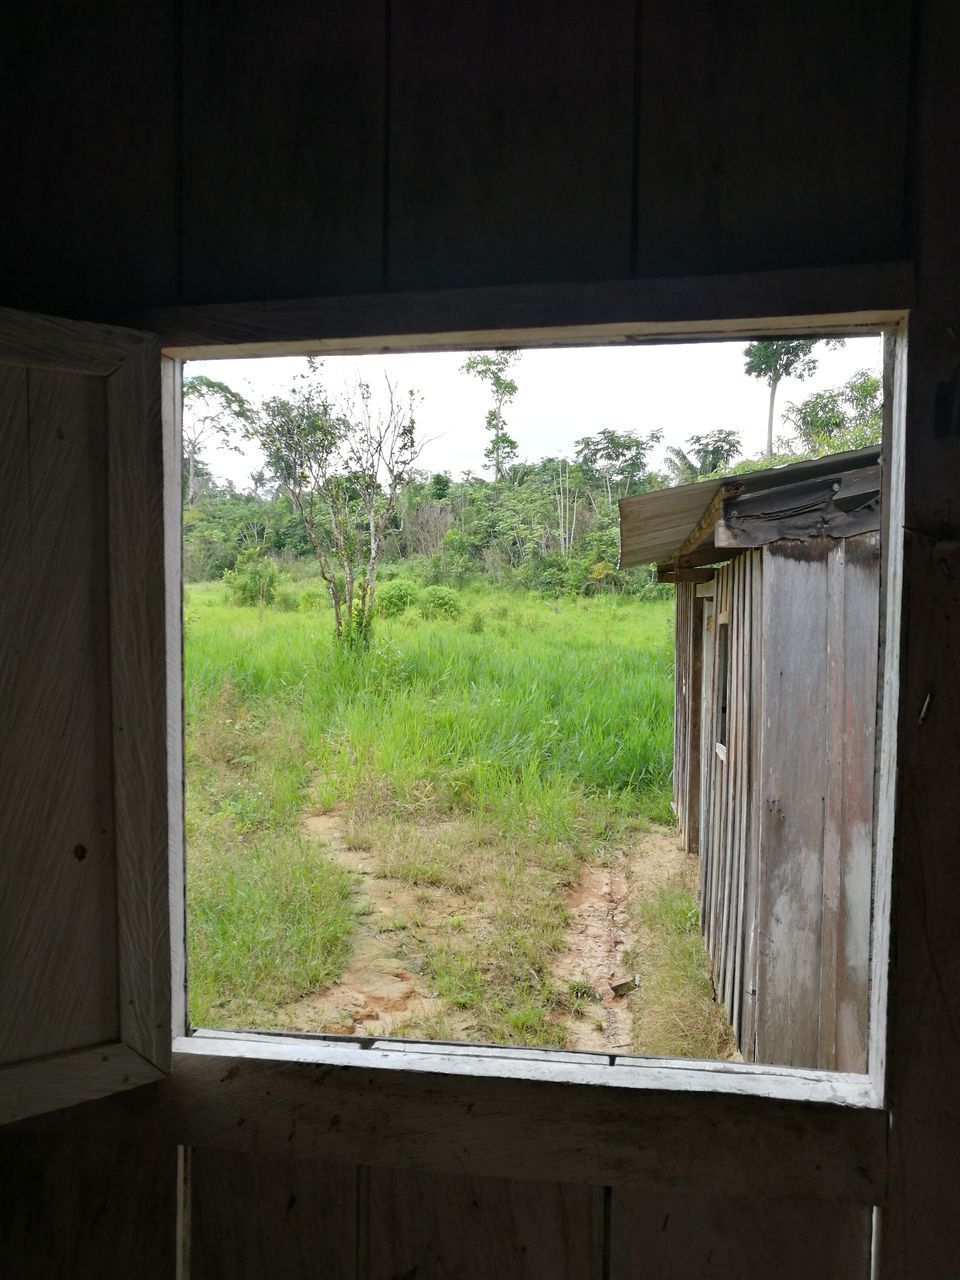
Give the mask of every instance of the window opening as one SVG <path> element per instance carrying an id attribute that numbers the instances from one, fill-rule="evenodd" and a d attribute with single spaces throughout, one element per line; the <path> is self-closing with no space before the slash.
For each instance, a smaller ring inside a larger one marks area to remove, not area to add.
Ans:
<path id="1" fill-rule="evenodd" d="M 786 934 L 821 919 L 826 898 L 823 850 L 786 922 L 766 919 L 769 868 L 799 858 L 812 829 L 802 790 L 775 790 L 775 750 L 808 750 L 788 734 L 789 719 L 814 706 L 810 729 L 844 752 L 843 729 L 829 713 L 845 697 L 862 710 L 866 750 L 846 767 L 871 786 L 876 665 L 856 675 L 836 657 L 853 625 L 878 635 L 880 348 L 877 338 L 664 347 L 472 352 L 191 363 L 184 368 L 183 454 L 189 1015 L 192 1026 L 731 1059 L 864 1070 L 870 899 L 845 902 L 849 915 L 867 914 L 863 938 L 831 938 L 855 958 L 855 982 L 821 949 L 792 986 L 787 969 L 764 970 L 756 936 L 780 959 Z M 760 709 L 774 703 L 760 657 L 759 616 L 767 609 L 783 634 L 761 637 L 768 654 L 787 655 L 783 722 L 763 738 Z M 675 543 L 638 561 L 634 550 L 682 493 Z M 715 754 L 730 762 L 728 781 L 701 760 L 699 724 L 711 696 Z M 716 600 L 717 627 L 703 625 L 706 592 Z M 872 834 L 855 855 L 872 866 Z M 843 812 L 835 786 L 824 803 Z"/>
<path id="2" fill-rule="evenodd" d="M 716 719 L 716 746 L 722 759 L 726 758 L 728 678 L 729 655 L 728 648 L 729 622 L 721 621 L 717 629 L 717 696 Z"/>

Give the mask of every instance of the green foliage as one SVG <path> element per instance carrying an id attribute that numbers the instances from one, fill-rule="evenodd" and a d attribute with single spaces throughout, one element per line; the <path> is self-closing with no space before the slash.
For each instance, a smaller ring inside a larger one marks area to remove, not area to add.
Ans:
<path id="1" fill-rule="evenodd" d="M 312 612 L 323 608 L 328 602 L 329 596 L 325 591 L 309 588 L 301 593 L 298 602 L 298 610 L 302 612 Z"/>
<path id="2" fill-rule="evenodd" d="M 674 484 L 685 484 L 694 482 L 728 467 L 741 451 L 739 432 L 727 429 L 717 429 L 711 432 L 690 436 L 687 441 L 688 453 L 673 445 L 666 450 L 668 471 Z"/>
<path id="3" fill-rule="evenodd" d="M 397 578 L 382 584 L 378 589 L 376 597 L 376 608 L 385 617 L 395 617 L 416 606 L 419 599 L 419 590 L 413 582 L 402 578 Z"/>
<path id="4" fill-rule="evenodd" d="M 798 404 L 788 404 L 785 418 L 794 428 L 801 447 L 814 453 L 842 451 L 879 443 L 882 432 L 882 382 L 878 376 L 868 370 L 861 370 L 839 388 L 815 393 Z"/>
<path id="5" fill-rule="evenodd" d="M 461 617 L 463 610 L 463 605 L 457 593 L 448 587 L 440 585 L 434 585 L 426 588 L 420 603 L 421 612 L 424 618 L 431 619 L 455 619 Z"/>
<path id="6" fill-rule="evenodd" d="M 516 460 L 518 449 L 517 443 L 506 431 L 502 408 L 514 398 L 518 390 L 516 382 L 507 376 L 509 368 L 521 358 L 517 350 L 496 350 L 493 355 L 481 354 L 470 355 L 461 367 L 461 371 L 475 376 L 490 386 L 494 400 L 494 407 L 487 413 L 485 424 L 490 437 L 490 442 L 484 452 L 489 468 L 493 473 L 495 481 L 505 480 L 509 466 Z"/>
<path id="7" fill-rule="evenodd" d="M 276 564 L 265 556 L 260 548 L 253 548 L 241 553 L 237 558 L 235 567 L 223 574 L 223 580 L 234 603 L 241 605 L 250 605 L 262 608 L 275 602 L 282 576 Z"/>

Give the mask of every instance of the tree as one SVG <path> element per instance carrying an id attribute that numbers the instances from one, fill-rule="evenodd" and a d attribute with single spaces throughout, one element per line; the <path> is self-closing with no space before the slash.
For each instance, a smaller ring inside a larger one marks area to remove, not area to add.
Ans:
<path id="1" fill-rule="evenodd" d="M 209 478 L 210 474 L 200 461 L 200 452 L 216 438 L 229 448 L 236 448 L 231 442 L 234 434 L 250 422 L 251 408 L 247 400 L 224 383 L 212 379 L 204 375 L 192 375 L 183 381 L 183 408 L 182 441 L 186 498 L 187 504 L 192 505 L 196 501 L 198 487 L 197 482 L 200 477 Z"/>
<path id="2" fill-rule="evenodd" d="M 861 447 L 879 442 L 882 431 L 882 385 L 880 377 L 868 370 L 861 370 L 839 388 L 815 393 L 798 404 L 790 403 L 784 416 L 793 426 L 802 445 L 810 452 L 830 452 Z"/>
<path id="3" fill-rule="evenodd" d="M 658 430 L 641 437 L 636 432 L 620 432 L 607 428 L 592 436 L 585 436 L 575 441 L 576 459 L 587 476 L 597 481 L 602 487 L 608 507 L 612 507 L 615 499 L 626 496 L 638 489 L 647 474 L 647 458 L 652 448 L 662 440 L 662 432 Z"/>
<path id="4" fill-rule="evenodd" d="M 747 374 L 766 382 L 770 390 L 767 432 L 766 458 L 773 457 L 773 431 L 775 399 L 779 382 L 788 377 L 804 380 L 815 372 L 818 363 L 812 351 L 817 344 L 817 339 L 799 340 L 763 340 L 750 343 L 745 350 L 745 370 Z M 827 340 L 827 347 L 838 347 L 844 345 L 843 339 Z"/>
<path id="5" fill-rule="evenodd" d="M 506 432 L 503 414 L 504 406 L 512 401 L 518 390 L 516 382 L 507 376 L 509 368 L 519 360 L 521 354 L 515 350 L 496 350 L 493 355 L 475 354 L 469 357 L 461 367 L 461 371 L 475 376 L 490 386 L 494 399 L 494 407 L 486 414 L 486 428 L 490 435 L 490 443 L 483 453 L 497 482 L 505 479 L 508 466 L 516 460 L 518 449 L 517 442 Z"/>
<path id="6" fill-rule="evenodd" d="M 718 429 L 704 434 L 690 436 L 687 441 L 688 452 L 673 445 L 666 450 L 666 466 L 674 484 L 690 483 L 728 467 L 741 451 L 739 433 L 729 429 Z"/>
<path id="7" fill-rule="evenodd" d="M 248 433 L 261 446 L 271 473 L 289 495 L 324 578 L 333 608 L 335 635 L 340 642 L 366 646 L 370 640 L 378 561 L 383 536 L 396 510 L 401 489 L 411 478 L 420 447 L 415 441 L 414 391 L 403 400 L 387 377 L 385 398 L 377 402 L 368 383 L 359 380 L 350 395 L 337 405 L 320 381 L 321 364 L 311 359 L 307 372 L 296 379 L 287 397 L 271 397 L 260 406 Z"/>

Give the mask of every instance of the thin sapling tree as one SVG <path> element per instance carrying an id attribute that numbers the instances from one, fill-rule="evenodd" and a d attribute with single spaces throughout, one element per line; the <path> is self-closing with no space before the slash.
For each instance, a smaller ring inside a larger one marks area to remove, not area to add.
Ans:
<path id="1" fill-rule="evenodd" d="M 385 395 L 378 399 L 361 379 L 343 399 L 336 403 L 321 382 L 321 364 L 311 359 L 306 373 L 297 377 L 286 397 L 271 397 L 260 406 L 248 434 L 260 445 L 270 472 L 289 497 L 317 561 L 332 604 L 336 639 L 343 643 L 365 647 L 370 641 L 378 562 L 384 535 L 396 512 L 400 493 L 410 479 L 422 446 L 416 442 L 414 411 L 417 399 L 414 391 L 402 398 L 394 383 L 385 378 Z"/>

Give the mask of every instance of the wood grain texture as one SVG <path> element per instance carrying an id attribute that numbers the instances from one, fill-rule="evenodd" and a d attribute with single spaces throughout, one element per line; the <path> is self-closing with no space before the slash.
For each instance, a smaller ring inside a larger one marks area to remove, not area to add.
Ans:
<path id="1" fill-rule="evenodd" d="M 169 1069 L 171 1036 L 171 976 L 168 877 L 165 564 L 160 350 L 157 340 L 144 336 L 139 349 L 108 379 L 106 391 L 110 425 L 109 503 L 110 507 L 110 634 L 114 799 L 117 857 L 118 969 L 121 1039 L 158 1067 Z"/>
<path id="2" fill-rule="evenodd" d="M 720 336 L 725 337 L 867 331 L 900 320 L 914 297 L 912 270 L 905 262 L 888 262 L 827 270 L 793 270 L 669 279 L 465 288 L 361 296 L 290 299 L 267 302 L 153 308 L 126 313 L 125 322 L 159 334 L 167 353 L 185 358 L 239 357 L 246 355 L 429 349 L 447 350 L 515 344 L 549 346 L 576 343 L 613 343 L 639 337 Z"/>
<path id="3" fill-rule="evenodd" d="M 382 286 L 386 64 L 385 0 L 357 0 L 345 7 L 303 0 L 285 4 L 281 13 L 260 0 L 239 7 L 224 0 L 213 3 L 188 0 L 183 6 L 183 282 L 186 301 L 212 302 L 374 291 Z"/>
<path id="4" fill-rule="evenodd" d="M 819 1051 L 820 937 L 823 872 L 824 800 L 827 780 L 824 747 L 826 732 L 826 543 L 774 544 L 764 549 L 763 660 L 762 694 L 764 727 L 761 748 L 761 824 L 760 828 L 756 1039 L 758 1060 L 817 1066 Z"/>
<path id="5" fill-rule="evenodd" d="M 453 12 L 442 0 L 396 0 L 391 6 L 388 286 L 401 289 L 624 278 L 629 276 L 632 160 L 635 14 L 631 0 L 610 0 L 601 10 L 587 9 L 571 0 L 549 0 L 523 8 L 504 0 L 487 0 Z"/>
<path id="6" fill-rule="evenodd" d="M 0 809 L 0 897 L 3 927 L 0 931 L 0 1063 L 8 1064 L 2 1090 L 7 1114 L 25 1115 L 31 1105 L 56 1107 L 94 1096 L 97 1069 L 104 1091 L 155 1078 L 170 1057 L 170 977 L 166 841 L 164 603 L 158 343 L 139 334 L 4 313 L 0 319 L 0 418 L 9 462 L 2 481 L 12 522 L 2 595 L 7 620 L 2 677 L 6 730 L 0 741 L 0 769 L 8 797 Z M 69 1054 L 92 1045 L 92 1054 Z"/>
<path id="7" fill-rule="evenodd" d="M 799 1201 L 755 1201 L 715 1196 L 670 1195 L 613 1188 L 610 1228 L 610 1280 L 710 1280 L 731 1275 L 746 1280 L 867 1280 L 869 1273 L 870 1213 L 866 1208 Z"/>
<path id="8" fill-rule="evenodd" d="M 741 0 L 708 9 L 696 0 L 649 0 L 642 8 L 638 184 L 638 269 L 641 274 L 680 274 L 717 269 L 738 270 L 850 262 L 895 256 L 902 251 L 908 104 L 910 7 L 904 0 L 879 5 L 861 0 L 838 6 L 826 0 L 791 9 L 773 5 L 762 10 Z"/>
<path id="9" fill-rule="evenodd" d="M 176 1155 L 170 1148 L 157 1149 L 134 1141 L 111 1143 L 93 1140 L 81 1143 L 2 1130 L 0 1134 L 0 1235 L 4 1272 L 12 1280 L 78 1280 L 79 1276 L 107 1280 L 171 1280 L 175 1273 Z"/>
<path id="10" fill-rule="evenodd" d="M 916 1275 L 946 1276 L 955 1270 L 960 1242 L 960 1224 L 956 1212 L 956 1154 L 960 1144 L 960 1013 L 956 991 L 960 990 L 960 950 L 957 945 L 956 904 L 960 891 L 956 847 L 960 816 L 960 791 L 956 784 L 956 760 L 960 748 L 956 641 L 960 624 L 960 538 L 939 540 L 908 530 L 905 535 L 903 629 L 892 923 L 894 950 L 890 969 L 889 1098 L 893 1118 L 887 1203 L 882 1216 L 881 1278 L 903 1280 Z M 914 464 L 923 465 L 920 442 Z"/>
<path id="11" fill-rule="evenodd" d="M 256 1153 L 525 1180 L 603 1184 L 617 1182 L 708 1192 L 717 1186 L 752 1196 L 800 1196 L 866 1204 L 876 1202 L 884 1175 L 885 1117 L 872 1110 L 706 1093 L 676 1094 L 430 1074 L 410 1074 L 318 1064 L 176 1055 L 172 1076 L 152 1086 L 46 1118 L 38 1115 L 22 1127 L 41 1132 L 108 1136 L 138 1133 L 154 1141 Z"/>
<path id="12" fill-rule="evenodd" d="M 101 1044 L 0 1066 L 0 1125 L 11 1123 L 30 1116 L 84 1103 L 109 1093 L 117 1092 L 158 1081 L 163 1073 L 125 1044 L 114 1042 Z"/>
<path id="13" fill-rule="evenodd" d="M 7 56 L 0 86 L 0 109 L 6 124 L 0 144 L 5 189 L 4 214 L 6 233 L 0 239 L 0 275 L 3 304 L 87 318 L 114 318 L 125 307 L 177 301 L 177 3 L 167 0 L 146 7 L 108 0 L 94 6 L 5 4 L 0 15 L 0 40 Z"/>
<path id="14" fill-rule="evenodd" d="M 494 1276 L 501 1280 L 601 1280 L 603 1269 L 603 1190 L 599 1187 L 428 1174 L 376 1168 L 369 1171 L 365 1232 L 367 1251 L 358 1274 L 366 1280 L 392 1280 L 396 1277 L 416 1276 L 418 1280 L 484 1280 Z"/>
<path id="15" fill-rule="evenodd" d="M 47 370 L 4 372 L 4 388 L 14 396 L 4 435 L 9 447 L 2 483 L 17 522 L 10 528 L 3 573 L 13 577 L 0 591 L 14 644 L 3 650 L 14 669 L 6 679 L 5 730 L 0 739 L 0 768 L 6 799 L 0 810 L 0 899 L 3 923 L 0 933 L 0 1062 L 6 1063 L 118 1038 L 114 826 L 111 759 L 107 555 L 106 429 L 103 387 L 99 379 Z"/>
<path id="16" fill-rule="evenodd" d="M 302 1280 L 353 1280 L 358 1274 L 358 1182 L 362 1171 L 349 1164 L 338 1165 L 221 1151 L 194 1149 L 189 1159 L 190 1203 L 189 1273 L 191 1280 L 259 1280 L 266 1276 Z"/>

